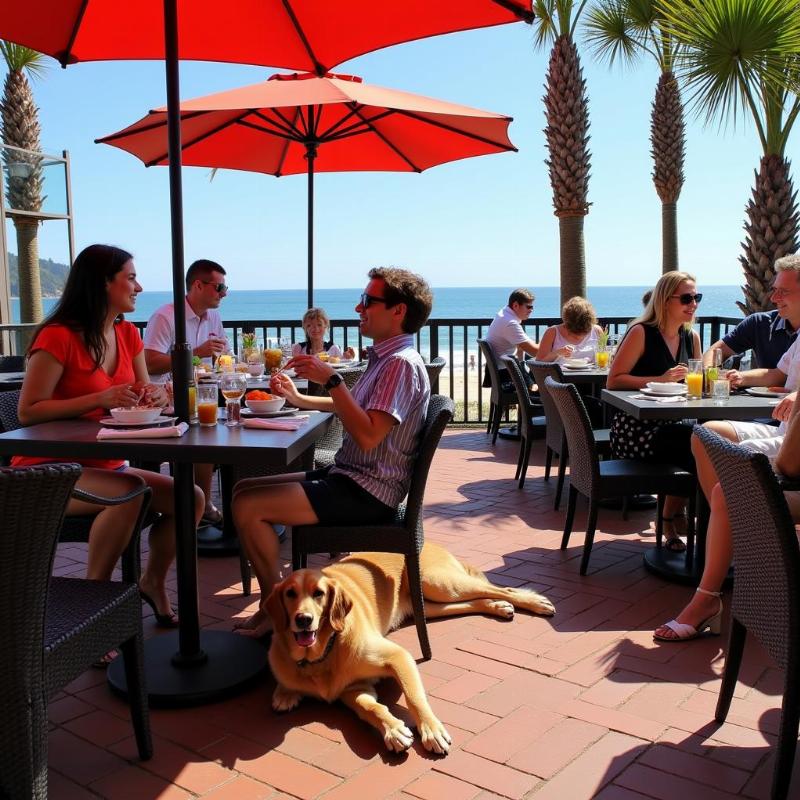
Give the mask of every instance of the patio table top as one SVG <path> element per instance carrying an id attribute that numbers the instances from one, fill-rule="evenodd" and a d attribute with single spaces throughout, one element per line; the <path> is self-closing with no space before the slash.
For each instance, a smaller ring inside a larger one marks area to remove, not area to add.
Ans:
<path id="1" fill-rule="evenodd" d="M 680 420 L 689 419 L 706 420 L 719 419 L 744 420 L 770 417 L 778 400 L 753 396 L 744 393 L 731 395 L 727 403 L 718 406 L 709 398 L 679 402 L 661 402 L 649 399 L 634 399 L 634 395 L 641 395 L 640 391 L 602 389 L 601 399 L 608 404 L 629 414 L 637 419 L 646 420 Z"/>

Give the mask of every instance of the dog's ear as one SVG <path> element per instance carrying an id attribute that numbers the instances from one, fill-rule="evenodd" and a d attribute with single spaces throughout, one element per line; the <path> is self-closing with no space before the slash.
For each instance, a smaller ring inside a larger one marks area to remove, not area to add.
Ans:
<path id="1" fill-rule="evenodd" d="M 284 581 L 275 585 L 272 591 L 266 601 L 266 608 L 273 622 L 274 630 L 277 633 L 283 633 L 288 629 L 289 623 L 288 615 L 283 602 L 283 597 Z"/>
<path id="2" fill-rule="evenodd" d="M 345 618 L 352 608 L 352 602 L 343 589 L 334 580 L 328 580 L 328 613 L 330 624 L 334 631 L 341 632 L 344 628 Z"/>

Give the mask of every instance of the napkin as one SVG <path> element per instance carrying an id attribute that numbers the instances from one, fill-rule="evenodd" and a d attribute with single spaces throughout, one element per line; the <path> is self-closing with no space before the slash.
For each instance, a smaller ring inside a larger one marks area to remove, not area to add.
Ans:
<path id="1" fill-rule="evenodd" d="M 671 395 L 657 396 L 640 394 L 630 396 L 630 399 L 643 400 L 650 400 L 659 403 L 671 403 L 686 402 L 688 398 L 686 395 Z"/>
<path id="2" fill-rule="evenodd" d="M 123 429 L 101 428 L 96 437 L 99 440 L 111 439 L 146 438 L 174 438 L 182 436 L 188 429 L 188 424 L 184 422 L 175 425 L 147 428 Z"/>
<path id="3" fill-rule="evenodd" d="M 300 415 L 289 418 L 275 418 L 277 419 L 248 417 L 242 419 L 244 427 L 270 430 L 289 431 L 293 431 L 298 429 L 308 421 L 309 415 Z"/>

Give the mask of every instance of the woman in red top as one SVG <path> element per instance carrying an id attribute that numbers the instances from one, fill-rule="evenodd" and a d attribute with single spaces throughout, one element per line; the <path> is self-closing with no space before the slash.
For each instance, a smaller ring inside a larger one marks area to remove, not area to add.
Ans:
<path id="1" fill-rule="evenodd" d="M 137 294 L 142 291 L 130 253 L 109 245 L 91 245 L 76 257 L 58 304 L 35 333 L 28 355 L 28 363 L 17 412 L 23 425 L 80 417 L 99 420 L 111 408 L 136 405 L 142 395 L 159 406 L 167 403 L 163 389 L 149 382 L 141 337 L 135 327 L 121 316 L 134 310 Z M 78 487 L 103 496 L 122 495 L 144 482 L 152 489 L 152 507 L 163 516 L 151 529 L 149 558 L 140 580 L 141 597 L 153 607 L 158 625 L 175 628 L 177 622 L 164 584 L 175 550 L 173 483 L 171 477 L 126 466 L 122 460 L 68 459 L 84 466 Z M 138 498 L 122 505 L 104 508 L 95 518 L 90 532 L 87 574 L 88 579 L 108 579 L 128 542 L 142 501 Z M 74 515 L 95 513 L 97 507 L 72 499 L 66 513 Z M 22 466 L 49 461 L 45 458 L 13 457 L 11 466 Z M 195 506 L 198 521 L 205 505 L 202 492 L 195 487 Z"/>

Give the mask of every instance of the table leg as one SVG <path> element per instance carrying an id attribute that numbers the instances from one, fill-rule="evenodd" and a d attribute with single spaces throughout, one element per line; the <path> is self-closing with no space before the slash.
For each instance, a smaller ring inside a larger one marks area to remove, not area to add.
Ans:
<path id="1" fill-rule="evenodd" d="M 200 556 L 222 556 L 237 555 L 239 551 L 239 540 L 232 522 L 231 505 L 233 476 L 233 468 L 229 465 L 221 465 L 219 468 L 220 476 L 223 519 L 223 525 L 222 529 L 215 526 L 207 526 L 198 530 L 197 537 L 198 552 Z"/>
<path id="2" fill-rule="evenodd" d="M 214 701 L 238 691 L 266 669 L 266 646 L 261 642 L 227 631 L 201 631 L 199 623 L 198 575 L 196 536 L 193 502 L 194 482 L 192 464 L 177 463 L 174 469 L 174 482 L 176 525 L 176 564 L 180 626 L 177 633 L 154 637 L 145 642 L 145 667 L 148 696 L 151 704 L 165 706 L 185 706 Z M 108 679 L 112 689 L 125 695 L 127 689 L 122 659 L 116 659 L 108 669 Z"/>

